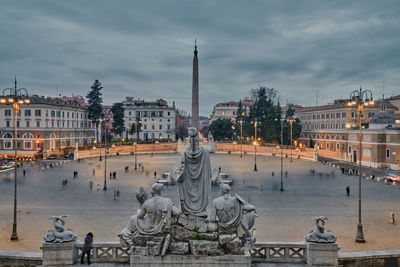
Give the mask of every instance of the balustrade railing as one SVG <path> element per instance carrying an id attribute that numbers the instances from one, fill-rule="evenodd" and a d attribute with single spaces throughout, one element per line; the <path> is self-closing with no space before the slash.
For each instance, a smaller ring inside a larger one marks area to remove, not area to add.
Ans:
<path id="1" fill-rule="evenodd" d="M 259 242 L 255 244 L 255 248 L 250 251 L 252 263 L 275 262 L 273 263 L 305 263 L 307 258 L 306 244 L 303 242 L 292 243 L 270 242 Z"/>
<path id="2" fill-rule="evenodd" d="M 119 242 L 94 242 L 90 257 L 93 262 L 121 263 L 125 263 L 129 262 L 130 254 L 128 247 L 122 247 Z M 79 262 L 82 254 L 82 250 L 84 243 L 80 242 L 75 244 L 74 251 L 74 261 Z"/>

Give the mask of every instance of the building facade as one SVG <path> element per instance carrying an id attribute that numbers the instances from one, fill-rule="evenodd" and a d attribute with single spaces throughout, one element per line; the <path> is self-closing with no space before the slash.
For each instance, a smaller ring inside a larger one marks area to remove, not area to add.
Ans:
<path id="1" fill-rule="evenodd" d="M 318 146 L 320 153 L 328 155 L 332 152 L 339 156 L 344 160 L 351 162 L 359 162 L 359 144 L 360 140 L 359 131 L 359 114 L 356 106 L 348 106 L 346 100 L 336 100 L 333 104 L 319 106 L 300 108 L 296 108 L 296 117 L 300 119 L 302 124 L 302 132 L 298 142 L 299 146 L 311 147 Z M 394 119 L 393 114 L 398 113 L 398 108 L 390 102 L 387 98 L 386 100 L 376 102 L 372 105 L 365 106 L 361 117 L 362 125 L 362 164 L 366 166 L 381 167 L 385 167 L 393 169 L 399 169 L 400 138 L 398 137 L 400 132 L 400 122 Z"/>
<path id="2" fill-rule="evenodd" d="M 34 95 L 29 98 L 31 103 L 27 105 L 22 105 L 17 115 L 17 119 L 18 141 L 17 146 L 20 154 L 33 154 L 40 151 L 45 152 L 60 150 L 67 147 L 74 147 L 76 143 L 82 146 L 91 144 L 95 138 L 95 129 L 88 117 L 88 112 L 86 106 L 81 104 L 83 97 L 63 98 L 53 98 Z M 0 146 L 1 154 L 13 154 L 14 144 L 14 113 L 12 105 L 0 105 Z"/>
<path id="3" fill-rule="evenodd" d="M 210 117 L 210 121 L 211 123 L 216 120 L 219 119 L 229 119 L 234 123 L 235 123 L 237 115 L 237 111 L 239 106 L 239 102 L 231 101 L 230 102 L 226 102 L 220 103 L 214 106 L 212 113 Z M 242 112 L 244 112 L 244 116 L 248 114 L 250 110 L 250 107 L 254 104 L 254 100 L 252 100 L 247 98 L 243 100 L 242 101 Z"/>
<path id="4" fill-rule="evenodd" d="M 125 108 L 124 118 L 126 131 L 123 135 L 126 139 L 137 138 L 129 134 L 132 127 L 135 127 L 135 122 L 140 120 L 141 127 L 138 138 L 142 141 L 156 141 L 154 140 L 163 141 L 163 140 L 170 141 L 176 141 L 176 110 L 175 105 L 171 106 L 163 99 L 156 100 L 155 102 L 149 102 L 131 97 L 126 97 L 126 99 L 123 103 Z"/>

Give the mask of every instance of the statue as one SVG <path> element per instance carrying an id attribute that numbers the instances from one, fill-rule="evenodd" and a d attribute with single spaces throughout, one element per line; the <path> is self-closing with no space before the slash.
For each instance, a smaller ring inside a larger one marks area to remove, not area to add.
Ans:
<path id="1" fill-rule="evenodd" d="M 312 218 L 315 220 L 316 225 L 316 229 L 311 231 L 305 236 L 305 240 L 308 242 L 319 243 L 335 243 L 337 238 L 336 237 L 330 230 L 325 231 L 325 221 L 329 219 L 328 218 L 324 216 L 319 216 L 321 217 L 316 217 Z"/>
<path id="2" fill-rule="evenodd" d="M 255 219 L 257 216 L 255 208 L 253 205 L 249 204 L 245 201 L 237 194 L 234 196 L 230 195 L 230 186 L 226 184 L 221 184 L 220 187 L 219 197 L 213 200 L 212 207 L 209 218 L 211 222 L 213 222 L 217 224 L 220 233 L 237 233 L 239 237 L 245 240 L 250 240 L 254 245 L 254 238 L 251 232 L 255 222 Z"/>
<path id="3" fill-rule="evenodd" d="M 142 203 L 136 214 L 131 217 L 127 226 L 119 235 L 122 244 L 126 246 L 131 246 L 134 238 L 139 235 L 156 236 L 168 233 L 171 227 L 171 218 L 180 214 L 180 212 L 178 208 L 174 206 L 173 202 L 167 198 L 161 196 L 164 188 L 162 184 L 156 183 L 152 185 L 151 190 L 152 198 L 145 200 L 147 198 L 147 194 L 142 187 L 136 194 L 138 201 Z"/>
<path id="4" fill-rule="evenodd" d="M 52 216 L 47 219 L 53 220 L 54 229 L 47 231 L 49 232 L 45 235 L 43 237 L 46 242 L 50 242 L 59 243 L 70 242 L 75 241 L 77 237 L 75 233 L 70 229 L 66 229 L 64 228 L 65 222 L 65 218 L 69 217 L 69 215 L 64 215 L 60 216 Z"/>
<path id="5" fill-rule="evenodd" d="M 214 139 L 211 133 L 212 132 L 209 132 L 208 137 L 208 138 L 210 145 L 210 153 L 213 153 L 215 150 L 215 144 Z"/>
<path id="6" fill-rule="evenodd" d="M 175 170 L 172 174 L 172 178 L 177 181 L 177 185 L 181 209 L 183 213 L 188 213 L 197 216 L 203 217 L 207 216 L 206 207 L 207 209 L 209 195 L 211 187 L 210 178 L 211 180 L 211 168 L 209 156 L 209 151 L 203 147 L 199 146 L 198 133 L 196 128 L 191 127 L 188 129 L 190 140 L 190 145 L 182 153 L 181 165 L 179 170 Z"/>

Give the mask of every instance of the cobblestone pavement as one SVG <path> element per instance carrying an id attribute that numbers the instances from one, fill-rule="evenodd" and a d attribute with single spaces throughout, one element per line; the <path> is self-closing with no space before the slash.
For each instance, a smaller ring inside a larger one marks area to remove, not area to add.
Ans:
<path id="1" fill-rule="evenodd" d="M 257 156 L 258 172 L 254 172 L 254 155 L 245 155 L 242 159 L 238 155 L 216 154 L 211 156 L 212 167 L 220 167 L 235 180 L 231 193 L 237 193 L 257 207 L 256 236 L 258 241 L 302 241 L 309 230 L 314 228 L 313 217 L 323 215 L 328 217 L 327 227 L 337 235 L 341 252 L 373 250 L 396 249 L 400 247 L 400 233 L 398 225 L 392 225 L 389 220 L 390 212 L 394 211 L 400 221 L 400 188 L 374 181 L 363 180 L 363 221 L 366 244 L 359 244 L 355 242 L 357 219 L 358 181 L 356 176 L 343 175 L 339 170 L 323 164 L 294 159 L 292 164 L 288 159 L 284 159 L 284 167 L 288 172 L 288 176 L 283 178 L 285 192 L 280 191 L 280 157 Z M 12 227 L 13 211 L 13 174 L 0 173 L 0 250 L 19 251 L 39 251 L 44 235 L 52 226 L 49 216 L 69 214 L 66 226 L 74 230 L 81 241 L 87 232 L 93 232 L 95 241 L 117 241 L 117 235 L 126 225 L 130 216 L 139 208 L 134 193 L 141 185 L 148 189 L 154 181 L 154 171 L 159 178 L 162 173 L 178 165 L 180 156 L 176 154 L 162 155 L 156 154 L 153 158 L 148 155 L 139 155 L 139 162 L 144 164 L 144 171 L 134 171 L 134 156 L 117 156 L 108 158 L 107 179 L 108 191 L 102 191 L 104 176 L 103 161 L 99 162 L 98 158 L 88 159 L 77 162 L 71 162 L 41 171 L 39 166 L 24 166 L 27 175 L 22 178 L 22 168 L 19 169 L 18 192 L 18 231 L 19 241 L 9 241 Z M 177 192 L 174 186 L 166 187 L 165 196 L 170 198 L 177 204 Z M 109 171 L 117 171 L 117 179 L 109 180 Z M 216 198 L 219 188 L 213 187 L 210 198 Z M 120 190 L 121 194 L 120 198 L 113 200 L 114 190 Z M 351 188 L 351 197 L 346 197 L 345 188 L 348 184 Z M 78 170 L 79 178 L 73 179 L 73 170 Z M 68 185 L 63 187 L 61 182 L 68 178 Z M 312 176 L 309 169 L 314 169 L 317 174 Z M 124 171 L 124 165 L 129 165 L 129 172 Z M 93 190 L 89 188 L 89 181 L 93 181 Z"/>

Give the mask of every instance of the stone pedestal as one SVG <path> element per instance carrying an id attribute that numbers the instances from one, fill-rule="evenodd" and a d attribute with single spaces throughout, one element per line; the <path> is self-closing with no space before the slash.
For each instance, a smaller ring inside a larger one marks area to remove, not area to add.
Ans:
<path id="1" fill-rule="evenodd" d="M 338 266 L 338 252 L 339 248 L 337 244 L 335 243 L 312 243 L 308 242 L 306 243 L 307 249 L 307 264 L 314 266 Z"/>
<path id="2" fill-rule="evenodd" d="M 130 260 L 130 267 L 159 267 L 163 266 L 170 267 L 176 267 L 180 266 L 191 267 L 204 267 L 208 266 L 221 267 L 251 267 L 251 258 L 248 252 L 244 255 L 234 255 L 212 256 L 204 256 L 182 255 L 167 255 L 163 257 L 159 256 L 149 256 L 131 255 Z"/>
<path id="3" fill-rule="evenodd" d="M 61 243 L 44 242 L 41 247 L 43 260 L 42 263 L 44 266 L 55 265 L 71 265 L 73 264 L 74 248 L 75 242 Z"/>

